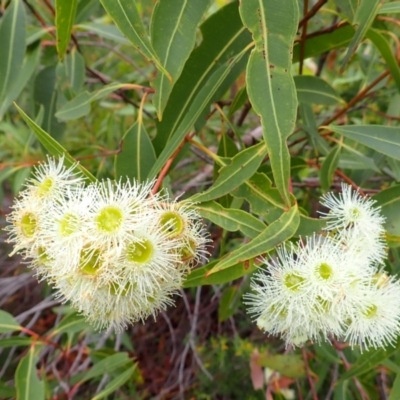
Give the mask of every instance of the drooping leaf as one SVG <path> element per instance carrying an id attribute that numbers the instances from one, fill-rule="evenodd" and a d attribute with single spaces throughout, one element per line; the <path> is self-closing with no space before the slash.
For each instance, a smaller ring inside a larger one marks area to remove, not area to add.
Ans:
<path id="1" fill-rule="evenodd" d="M 26 47 L 25 36 L 25 14 L 22 0 L 12 0 L 1 19 L 0 30 L 0 102 L 1 104 L 18 78 L 23 64 Z"/>
<path id="2" fill-rule="evenodd" d="M 160 154 L 187 114 L 194 100 L 205 85 L 207 85 L 212 75 L 231 58 L 242 51 L 251 41 L 251 37 L 240 20 L 237 1 L 233 1 L 209 17 L 200 27 L 202 39 L 201 45 L 194 49 L 186 63 L 180 77 L 174 85 L 163 114 L 163 120 L 157 123 L 157 135 L 153 142 L 157 154 Z M 214 97 L 210 96 L 208 103 L 204 104 L 203 109 L 212 102 Z"/>
<path id="3" fill-rule="evenodd" d="M 209 275 L 208 274 L 217 263 L 219 261 L 213 261 L 206 265 L 202 267 L 196 269 L 191 272 L 187 277 L 183 285 L 184 288 L 194 287 L 206 285 L 222 284 L 227 283 L 240 278 L 255 271 L 257 269 L 257 265 L 254 260 L 250 260 L 245 263 L 243 262 L 233 265 L 225 269 Z"/>
<path id="4" fill-rule="evenodd" d="M 29 337 L 17 336 L 13 336 L 9 338 L 0 339 L 0 348 L 4 348 L 18 346 L 28 346 L 32 345 L 33 338 Z M 1 331 L 1 326 L 0 329 Z"/>
<path id="5" fill-rule="evenodd" d="M 87 322 L 84 317 L 76 313 L 72 313 L 65 316 L 55 328 L 51 331 L 51 337 L 63 333 L 76 333 L 81 332 L 90 328 L 89 324 Z"/>
<path id="6" fill-rule="evenodd" d="M 31 399 L 40 400 L 45 399 L 44 385 L 43 381 L 39 380 L 38 375 L 36 369 L 36 365 L 38 361 L 38 357 L 35 351 L 36 350 L 35 346 L 31 346 L 28 352 L 20 361 L 16 370 L 15 377 L 15 384 L 17 393 L 16 400 L 33 400 Z"/>
<path id="7" fill-rule="evenodd" d="M 376 200 L 376 205 L 381 207 L 382 214 L 386 217 L 385 228 L 388 234 L 400 240 L 400 185 L 396 185 L 384 190 L 377 194 L 373 196 L 373 199 Z"/>
<path id="8" fill-rule="evenodd" d="M 325 32 L 310 38 L 305 42 L 304 53 L 304 58 L 314 57 L 318 55 L 322 54 L 331 50 L 345 47 L 349 44 L 354 35 L 355 30 L 353 26 L 349 25 L 345 25 L 331 31 Z M 300 46 L 297 42 L 293 49 L 293 62 L 299 61 L 300 57 Z"/>
<path id="9" fill-rule="evenodd" d="M 312 218 L 302 214 L 300 214 L 300 222 L 296 232 L 295 235 L 296 236 L 302 237 L 311 236 L 315 233 L 321 232 L 326 225 L 326 220 L 319 218 Z"/>
<path id="10" fill-rule="evenodd" d="M 90 104 L 94 101 L 99 100 L 107 96 L 113 92 L 119 89 L 124 88 L 128 88 L 132 85 L 128 84 L 116 83 L 112 83 L 107 85 L 96 91 L 90 93 L 86 91 L 79 94 L 70 101 L 64 104 L 58 111 L 55 115 L 58 119 L 65 121 L 82 117 L 90 113 Z"/>
<path id="11" fill-rule="evenodd" d="M 305 102 L 303 103 L 326 105 L 336 105 L 339 103 L 343 102 L 343 101 L 332 86 L 327 82 L 319 77 L 306 75 L 299 75 L 294 77 L 298 99 L 300 103 Z"/>
<path id="12" fill-rule="evenodd" d="M 278 245 L 290 238 L 294 235 L 300 222 L 300 219 L 297 206 L 293 206 L 289 211 L 283 213 L 281 217 L 272 223 L 261 233 L 250 242 L 233 251 L 217 263 L 208 273 L 212 274 L 225 269 L 233 265 L 253 258 L 268 252 Z"/>
<path id="13" fill-rule="evenodd" d="M 210 103 L 215 93 L 229 74 L 241 60 L 247 52 L 246 48 L 236 56 L 218 68 L 206 82 L 196 96 L 189 109 L 185 115 L 181 123 L 173 133 L 168 142 L 163 149 L 149 174 L 148 178 L 152 180 L 161 169 L 177 148 L 200 116 L 202 112 Z"/>
<path id="14" fill-rule="evenodd" d="M 56 29 L 57 49 L 58 54 L 60 61 L 64 58 L 71 36 L 72 27 L 75 19 L 77 8 L 78 0 L 55 0 L 55 13 L 56 11 L 55 20 Z"/>
<path id="15" fill-rule="evenodd" d="M 171 77 L 169 73 L 162 64 L 153 48 L 137 8 L 136 2 L 133 0 L 100 0 L 104 8 L 114 21 L 120 30 L 129 40 L 134 46 L 138 50 L 147 58 L 153 61 L 157 68 L 171 80 Z"/>
<path id="16" fill-rule="evenodd" d="M 353 21 L 353 20 L 358 4 L 357 0 L 334 0 L 334 2 L 339 8 L 342 13 L 348 18 L 350 22 Z"/>
<path id="17" fill-rule="evenodd" d="M 271 181 L 264 173 L 255 173 L 254 175 L 239 187 L 232 191 L 232 195 L 236 197 L 242 198 L 249 202 L 252 212 L 259 215 L 264 215 L 277 208 L 283 210 L 285 206 L 280 195 L 276 188 L 273 188 Z"/>
<path id="18" fill-rule="evenodd" d="M 103 390 L 92 398 L 92 400 L 98 400 L 103 398 L 114 392 L 131 378 L 136 368 L 136 364 L 126 370 L 120 374 L 110 382 L 109 382 Z"/>
<path id="19" fill-rule="evenodd" d="M 99 37 L 115 41 L 115 42 L 128 45 L 131 42 L 125 38 L 118 29 L 113 25 L 107 25 L 96 22 L 85 22 L 87 23 L 82 23 L 76 26 L 77 28 L 97 34 Z"/>
<path id="20" fill-rule="evenodd" d="M 156 160 L 154 149 L 142 122 L 138 121 L 126 132 L 123 138 L 122 149 L 120 153 L 116 157 L 116 178 L 126 179 L 126 177 L 135 179 L 140 182 L 145 181 L 149 172 L 154 164 Z"/>
<path id="21" fill-rule="evenodd" d="M 400 373 L 397 373 L 396 377 L 391 388 L 389 398 L 388 396 L 387 400 L 396 400 L 400 398 Z M 399 8 L 399 13 L 400 11 L 400 6 Z"/>
<path id="22" fill-rule="evenodd" d="M 334 173 L 337 167 L 339 161 L 339 157 L 341 149 L 341 145 L 337 145 L 331 150 L 327 156 L 322 164 L 320 172 L 320 177 L 321 187 L 324 192 L 329 190 L 332 183 L 334 177 Z"/>
<path id="23" fill-rule="evenodd" d="M 0 310 L 0 333 L 12 332 L 16 331 L 20 329 L 20 325 L 19 324 L 12 315 L 2 310 Z"/>
<path id="24" fill-rule="evenodd" d="M 238 287 L 234 286 L 231 286 L 226 288 L 223 292 L 219 303 L 218 312 L 218 322 L 222 322 L 230 318 L 235 312 L 237 308 L 238 298 L 239 298 Z"/>
<path id="25" fill-rule="evenodd" d="M 255 237 L 265 229 L 265 224 L 250 214 L 242 210 L 226 208 L 215 202 L 211 201 L 196 205 L 196 209 L 202 217 L 207 219 L 213 222 L 217 225 L 229 231 L 241 231 L 245 235 L 251 238 Z"/>
<path id="26" fill-rule="evenodd" d="M 71 166 L 77 163 L 72 156 L 53 138 L 39 126 L 16 104 L 14 104 L 21 116 L 29 127 L 33 131 L 37 138 L 40 142 L 51 155 L 59 157 L 64 155 L 64 162 L 66 166 Z M 79 164 L 76 166 L 89 181 L 94 182 L 97 180 L 86 168 Z"/>
<path id="27" fill-rule="evenodd" d="M 330 125 L 328 129 L 362 144 L 372 149 L 395 159 L 400 160 L 400 127 L 394 127 L 378 125 L 343 125 L 339 126 L 335 125 Z"/>
<path id="28" fill-rule="evenodd" d="M 297 97 L 293 78 L 291 74 L 291 55 L 298 24 L 298 3 L 294 0 L 241 0 L 239 10 L 244 24 L 252 33 L 256 46 L 251 53 L 247 68 L 246 81 L 249 98 L 256 113 L 260 116 L 263 129 L 263 136 L 266 143 L 275 183 L 286 205 L 290 206 L 289 185 L 290 157 L 286 142 L 289 135 L 293 132 L 294 128 L 297 110 Z"/>
<path id="29" fill-rule="evenodd" d="M 66 73 L 70 86 L 76 94 L 81 90 L 85 79 L 85 62 L 83 57 L 74 47 L 70 53 L 65 56 L 65 67 Z"/>
<path id="30" fill-rule="evenodd" d="M 232 162 L 220 170 L 219 175 L 214 184 L 206 192 L 193 196 L 190 200 L 204 202 L 218 198 L 230 192 L 242 184 L 246 180 L 253 176 L 266 154 L 266 145 L 262 142 L 258 144 L 242 151 L 232 158 Z"/>
<path id="31" fill-rule="evenodd" d="M 346 54 L 342 62 L 342 70 L 348 62 L 355 51 L 357 47 L 364 37 L 371 25 L 375 17 L 379 7 L 379 0 L 365 0 L 360 3 L 355 12 L 352 25 L 356 27 L 356 31 L 350 43 Z"/>
<path id="32" fill-rule="evenodd" d="M 131 360 L 126 352 L 120 352 L 115 354 L 108 356 L 100 361 L 95 363 L 84 375 L 80 381 L 81 383 L 106 373 L 110 373 L 116 369 L 129 364 L 132 364 L 132 360 Z"/>
<path id="33" fill-rule="evenodd" d="M 299 108 L 300 115 L 303 123 L 300 126 L 306 133 L 317 155 L 326 155 L 331 150 L 327 143 L 325 139 L 319 133 L 315 115 L 313 109 L 312 105 L 304 103 L 300 103 Z"/>
<path id="34" fill-rule="evenodd" d="M 400 336 L 394 346 L 389 346 L 385 348 L 373 349 L 368 350 L 364 352 L 357 359 L 353 364 L 351 368 L 347 371 L 340 377 L 339 382 L 342 382 L 351 378 L 359 376 L 364 374 L 371 370 L 398 351 L 400 347 Z"/>
<path id="35" fill-rule="evenodd" d="M 398 89 L 400 92 L 400 69 L 397 60 L 391 47 L 387 39 L 376 30 L 374 29 L 369 29 L 367 33 L 367 38 L 371 40 L 381 54 L 390 70 L 393 78 L 396 83 Z"/>
<path id="36" fill-rule="evenodd" d="M 380 8 L 378 10 L 378 14 L 398 13 L 400 13 L 400 1 L 393 1 L 385 4 L 381 4 Z"/>
<path id="37" fill-rule="evenodd" d="M 195 44 L 196 29 L 209 5 L 210 0 L 187 1 L 189 0 L 176 0 L 172 2 L 169 0 L 160 0 L 154 7 L 151 24 L 151 41 L 154 49 L 161 63 L 168 71 L 173 79 L 171 83 L 164 74 L 159 74 L 155 79 L 152 84 L 156 91 L 153 97 L 153 103 L 157 111 L 159 120 L 161 120 L 164 109 L 174 84 L 181 74 L 185 63 L 191 52 Z"/>
<path id="38" fill-rule="evenodd" d="M 3 116 L 14 100 L 16 100 L 36 70 L 40 59 L 40 51 L 41 49 L 40 42 L 37 42 L 36 44 L 29 47 L 28 48 L 22 63 L 20 71 L 18 77 L 8 89 L 3 99 L 0 103 L 0 121 Z"/>
<path id="39" fill-rule="evenodd" d="M 51 136 L 57 140 L 60 140 L 65 128 L 65 123 L 60 123 L 54 115 L 56 110 L 58 94 L 56 84 L 57 84 L 56 75 L 56 66 L 52 65 L 42 69 L 36 76 L 34 87 L 34 91 L 35 113 L 37 113 L 42 105 L 44 110 L 44 114 L 41 126 L 44 131 L 48 132 Z"/>

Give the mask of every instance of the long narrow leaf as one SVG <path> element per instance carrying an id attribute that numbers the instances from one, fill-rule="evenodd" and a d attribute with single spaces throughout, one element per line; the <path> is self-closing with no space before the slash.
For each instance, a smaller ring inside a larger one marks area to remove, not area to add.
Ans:
<path id="1" fill-rule="evenodd" d="M 258 256 L 268 252 L 276 246 L 292 237 L 295 233 L 300 222 L 300 219 L 297 206 L 293 206 L 290 210 L 284 213 L 279 219 L 272 223 L 259 235 L 250 242 L 233 251 L 215 265 L 209 273 L 212 274 L 225 269 L 233 265 Z"/>
<path id="2" fill-rule="evenodd" d="M 245 181 L 254 175 L 266 154 L 266 147 L 264 141 L 258 144 L 242 151 L 232 158 L 232 163 L 221 169 L 218 177 L 214 184 L 210 189 L 203 193 L 193 196 L 191 200 L 196 201 L 209 201 L 220 197 L 231 192 L 233 190 L 239 186 Z"/>
<path id="3" fill-rule="evenodd" d="M 56 0 L 55 5 L 56 16 L 55 17 L 56 32 L 57 44 L 57 50 L 60 61 L 64 56 L 68 46 L 70 40 L 72 28 L 76 14 L 78 1 L 76 0 Z"/>
<path id="4" fill-rule="evenodd" d="M 23 62 L 26 47 L 25 36 L 25 14 L 22 1 L 20 0 L 12 0 L 1 19 L 0 32 L 0 102 L 2 101 L 18 78 Z"/>
<path id="5" fill-rule="evenodd" d="M 133 0 L 100 0 L 104 8 L 114 21 L 120 30 L 129 40 L 135 47 L 138 50 L 146 57 L 154 62 L 157 68 L 171 80 L 171 76 L 161 63 L 151 44 L 151 43 L 136 6 L 136 2 Z"/>
<path id="6" fill-rule="evenodd" d="M 205 108 L 210 102 L 213 96 L 225 79 L 236 65 L 247 52 L 246 48 L 234 58 L 217 69 L 211 77 L 202 88 L 196 97 L 187 113 L 181 123 L 176 130 L 159 156 L 148 177 L 150 179 L 154 178 L 174 152 L 179 145 L 193 126 Z"/>
<path id="7" fill-rule="evenodd" d="M 209 5 L 210 0 L 198 0 L 194 1 L 186 0 L 160 0 L 156 5 L 153 12 L 151 26 L 151 41 L 154 49 L 160 60 L 172 77 L 173 81 L 171 82 L 166 78 L 165 74 L 159 74 L 153 82 L 156 92 L 153 98 L 153 103 L 156 108 L 159 119 L 161 120 L 164 109 L 174 84 L 181 74 L 183 67 L 195 44 L 196 28 Z"/>
<path id="8" fill-rule="evenodd" d="M 293 132 L 297 110 L 297 99 L 295 86 L 291 71 L 291 55 L 298 24 L 298 5 L 296 0 L 242 0 L 239 9 L 244 24 L 251 32 L 256 43 L 256 47 L 252 52 L 248 63 L 246 79 L 249 97 L 255 111 L 261 118 L 264 139 L 267 146 L 275 183 L 286 205 L 290 205 L 289 185 L 290 157 L 286 142 L 289 135 Z"/>
<path id="9" fill-rule="evenodd" d="M 37 138 L 50 154 L 57 157 L 64 156 L 64 163 L 68 166 L 76 165 L 76 167 L 85 175 L 88 180 L 92 182 L 96 181 L 96 178 L 85 168 L 81 165 L 76 163 L 73 157 L 68 153 L 66 149 L 62 146 L 53 138 L 32 120 L 18 105 L 14 103 L 14 104 L 21 116 L 29 127 L 30 127 L 35 134 Z"/>

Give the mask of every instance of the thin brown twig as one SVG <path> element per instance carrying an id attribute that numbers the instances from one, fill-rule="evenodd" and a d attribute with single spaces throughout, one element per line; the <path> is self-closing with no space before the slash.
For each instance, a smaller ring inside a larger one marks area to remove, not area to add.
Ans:
<path id="1" fill-rule="evenodd" d="M 313 400 L 318 400 L 318 397 L 316 392 L 314 383 L 308 363 L 308 358 L 307 353 L 305 348 L 302 348 L 302 354 L 306 371 L 307 377 L 309 382 Z"/>
<path id="2" fill-rule="evenodd" d="M 192 133 L 187 135 L 177 148 L 173 154 L 166 163 L 162 169 L 159 174 L 156 182 L 152 190 L 151 194 L 155 195 L 159 189 L 161 185 L 163 180 L 168 172 L 169 169 L 172 163 L 183 148 L 184 144 L 194 136 L 195 132 Z"/>
<path id="3" fill-rule="evenodd" d="M 299 23 L 298 27 L 301 28 L 305 25 L 307 24 L 308 20 L 312 18 L 318 11 L 327 1 L 328 0 L 319 0 L 308 12 L 304 14 L 304 16 Z"/>
<path id="4" fill-rule="evenodd" d="M 339 117 L 344 114 L 354 105 L 362 99 L 363 99 L 368 92 L 382 80 L 389 75 L 390 75 L 390 70 L 386 70 L 381 74 L 372 82 L 359 92 L 353 99 L 348 102 L 346 106 L 337 111 L 334 115 L 326 119 L 321 125 L 327 125 L 335 120 Z"/>

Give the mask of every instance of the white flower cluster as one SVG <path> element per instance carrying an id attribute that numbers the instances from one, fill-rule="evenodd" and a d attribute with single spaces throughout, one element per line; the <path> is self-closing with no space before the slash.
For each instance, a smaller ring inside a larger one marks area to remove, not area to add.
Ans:
<path id="1" fill-rule="evenodd" d="M 245 302 L 250 305 L 249 312 L 253 314 L 259 328 L 272 334 L 281 336 L 288 344 L 300 346 L 308 340 L 316 342 L 333 338 L 348 342 L 351 346 L 359 345 L 361 349 L 372 347 L 383 347 L 394 342 L 400 332 L 400 282 L 382 272 L 382 266 L 386 252 L 383 224 L 385 220 L 380 214 L 380 209 L 373 207 L 374 201 L 364 197 L 347 185 L 343 184 L 341 193 L 338 197 L 331 193 L 324 196 L 320 202 L 330 210 L 322 217 L 327 221 L 324 235 L 315 235 L 293 245 L 278 248 L 276 257 L 266 263 L 268 268 L 257 273 L 251 284 L 254 293 L 245 294 Z"/>
<path id="2" fill-rule="evenodd" d="M 171 297 L 181 288 L 183 280 L 192 266 L 207 255 L 205 248 L 209 239 L 196 211 L 190 207 L 171 201 L 165 196 L 151 194 L 152 184 L 124 183 L 107 180 L 84 186 L 83 177 L 76 173 L 75 166 L 68 169 L 63 164 L 63 157 L 58 162 L 50 158 L 47 163 L 39 166 L 18 199 L 14 203 L 13 210 L 8 216 L 9 241 L 14 243 L 16 251 L 29 259 L 38 276 L 49 281 L 58 291 L 57 296 L 64 301 L 68 301 L 92 323 L 99 328 L 113 327 L 119 331 L 129 324 L 146 318 L 174 303 Z"/>

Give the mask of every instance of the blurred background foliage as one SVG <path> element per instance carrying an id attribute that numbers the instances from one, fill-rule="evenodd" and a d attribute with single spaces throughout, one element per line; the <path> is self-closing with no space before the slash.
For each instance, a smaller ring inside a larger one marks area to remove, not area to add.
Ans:
<path id="1" fill-rule="evenodd" d="M 51 289 L 42 282 L 38 284 L 26 264 L 17 257 L 7 258 L 10 250 L 3 233 L 0 248 L 0 398 L 37 399 L 265 399 L 400 399 L 400 340 L 394 348 L 361 353 L 340 343 L 313 345 L 300 349 L 286 349 L 280 340 L 263 335 L 251 321 L 240 299 L 249 286 L 249 274 L 261 264 L 260 258 L 280 242 L 319 231 L 318 198 L 328 190 L 339 189 L 341 180 L 362 188 L 363 193 L 375 196 L 387 219 L 386 229 L 390 248 L 386 269 L 396 275 L 400 269 L 400 40 L 400 2 L 368 0 L 241 0 L 240 11 L 238 2 L 225 0 L 197 0 L 192 2 L 160 0 L 0 0 L 0 223 L 3 228 L 9 207 L 33 168 L 49 151 L 49 138 L 53 138 L 97 178 L 154 178 L 175 197 L 196 199 L 213 239 L 210 263 L 191 272 L 174 308 L 143 324 L 137 324 L 121 334 L 94 331 L 77 313 L 53 299 Z M 261 6 L 267 7 L 266 31 L 272 35 L 267 49 L 255 17 Z M 267 59 L 270 69 L 267 73 L 256 57 Z M 269 238 L 279 231 L 281 235 L 276 242 Z M 269 126 L 275 117 L 279 130 Z M 259 244 L 251 252 L 246 243 Z M 13 101 L 27 114 L 18 113 Z"/>

